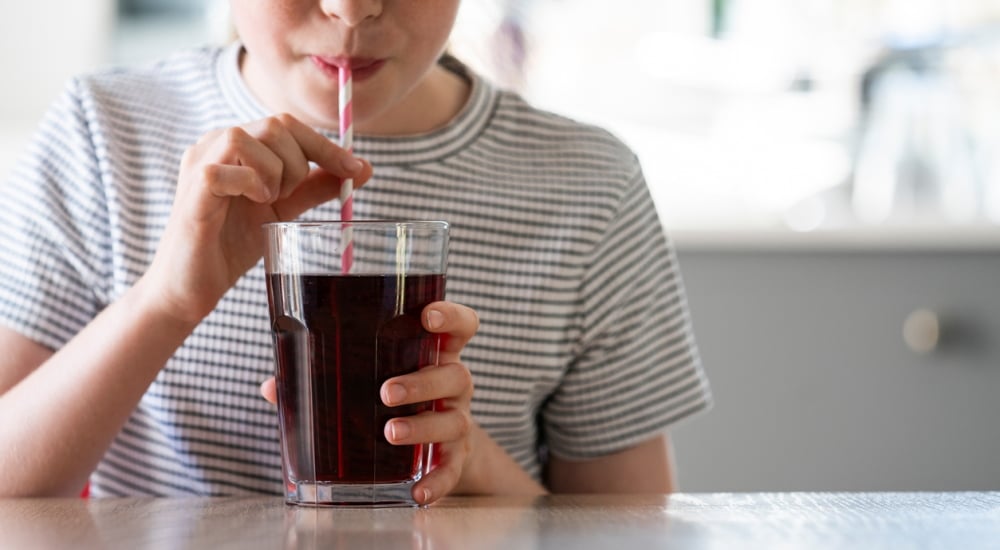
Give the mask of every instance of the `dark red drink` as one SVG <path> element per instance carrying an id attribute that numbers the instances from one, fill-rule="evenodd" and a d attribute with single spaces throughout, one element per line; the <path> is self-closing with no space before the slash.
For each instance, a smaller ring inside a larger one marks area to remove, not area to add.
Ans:
<path id="1" fill-rule="evenodd" d="M 289 481 L 314 481 L 320 483 L 390 483 L 411 480 L 419 475 L 426 460 L 426 446 L 397 446 L 389 444 L 382 433 L 389 418 L 413 415 L 430 408 L 430 403 L 389 408 L 382 404 L 379 393 L 382 382 L 392 377 L 411 372 L 436 361 L 438 337 L 423 330 L 420 316 L 425 305 L 444 298 L 444 275 L 409 275 L 399 278 L 394 275 L 294 275 L 270 274 L 267 282 L 276 352 L 279 417 L 284 437 L 282 441 Z"/>

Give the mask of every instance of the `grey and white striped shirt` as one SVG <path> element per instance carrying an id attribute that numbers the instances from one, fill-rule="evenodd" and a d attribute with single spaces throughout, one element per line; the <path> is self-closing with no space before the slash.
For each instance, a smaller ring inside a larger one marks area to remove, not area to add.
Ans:
<path id="1" fill-rule="evenodd" d="M 375 166 L 375 178 L 355 194 L 355 218 L 443 219 L 452 224 L 447 299 L 473 307 L 481 316 L 481 329 L 462 355 L 476 382 L 473 416 L 531 475 L 540 476 L 539 447 L 566 459 L 582 459 L 619 451 L 655 435 L 674 422 L 709 406 L 709 391 L 696 354 L 676 258 L 660 224 L 635 156 L 609 133 L 532 108 L 516 95 L 495 89 L 473 74 L 473 91 L 466 107 L 448 126 L 424 135 L 396 138 L 355 136 L 355 150 Z M 42 123 L 33 142 L 2 188 L 5 206 L 0 214 L 0 322 L 45 346 L 57 350 L 137 280 L 149 265 L 170 212 L 182 152 L 207 131 L 269 116 L 245 86 L 238 71 L 239 44 L 183 52 L 145 68 L 108 71 L 74 79 Z M 259 263 L 231 289 L 161 371 L 91 477 L 92 495 L 221 495 L 282 492 L 276 413 L 258 394 L 258 386 L 274 369 L 263 270 Z M 339 219 L 339 206 L 335 200 L 306 214 L 311 219 Z"/>

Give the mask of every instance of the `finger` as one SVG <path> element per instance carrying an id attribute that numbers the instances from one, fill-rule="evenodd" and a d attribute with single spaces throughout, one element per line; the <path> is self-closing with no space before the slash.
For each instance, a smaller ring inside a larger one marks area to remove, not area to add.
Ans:
<path id="1" fill-rule="evenodd" d="M 266 146 L 281 160 L 281 170 L 279 184 L 280 189 L 279 196 L 283 198 L 289 196 L 309 172 L 309 163 L 303 151 L 284 122 L 284 117 L 270 117 L 250 124 L 245 128 L 251 135 Z"/>
<path id="2" fill-rule="evenodd" d="M 421 479 L 414 487 L 411 494 L 418 503 L 424 505 L 429 504 L 445 496 L 453 491 L 458 484 L 462 471 L 461 465 L 465 459 L 461 444 L 454 443 L 438 445 L 436 450 L 441 457 L 441 462 L 430 472 Z"/>
<path id="3" fill-rule="evenodd" d="M 281 121 L 289 130 L 308 160 L 312 161 L 332 174 L 344 178 L 355 178 L 362 175 L 365 164 L 353 155 L 291 115 L 284 114 L 279 117 Z"/>
<path id="4" fill-rule="evenodd" d="M 282 159 L 271 149 L 242 128 L 235 127 L 227 130 L 223 133 L 223 139 L 216 141 L 216 158 L 220 159 L 219 164 L 248 167 L 254 169 L 258 174 L 259 178 L 268 188 L 269 196 L 276 199 L 280 190 L 283 167 Z"/>
<path id="5" fill-rule="evenodd" d="M 277 404 L 276 385 L 275 377 L 270 377 L 261 384 L 260 389 L 261 395 L 269 402 L 273 404 Z"/>
<path id="6" fill-rule="evenodd" d="M 469 370 L 459 362 L 429 366 L 412 373 L 388 379 L 381 387 L 380 394 L 383 403 L 390 407 L 439 400 L 470 400 L 473 392 L 473 381 Z"/>
<path id="7" fill-rule="evenodd" d="M 444 335 L 441 340 L 440 363 L 456 363 L 460 361 L 459 354 L 468 342 L 479 329 L 479 318 L 475 311 L 468 307 L 445 301 L 439 301 L 428 305 L 423 312 L 423 323 L 426 330 Z"/>
<path id="8" fill-rule="evenodd" d="M 334 199 L 338 197 L 342 181 L 337 177 L 332 175 L 321 169 L 316 169 L 311 172 L 296 188 L 291 195 L 274 203 L 273 208 L 280 221 L 287 221 L 296 219 L 304 212 L 314 207 Z"/>
<path id="9" fill-rule="evenodd" d="M 367 160 L 358 158 L 362 163 L 362 170 L 352 177 L 353 188 L 356 190 L 361 187 L 369 181 L 373 175 L 373 167 Z"/>
<path id="10" fill-rule="evenodd" d="M 212 143 L 225 133 L 226 130 L 223 128 L 217 128 L 208 131 L 203 134 L 199 137 L 195 143 L 196 148 L 201 148 L 201 147 Z"/>
<path id="11" fill-rule="evenodd" d="M 472 420 L 467 410 L 453 409 L 444 411 L 428 411 L 413 416 L 390 419 L 384 427 L 384 435 L 389 443 L 396 445 L 412 445 L 428 443 L 437 443 L 457 441 L 466 438 L 471 428 Z"/>
<path id="12" fill-rule="evenodd" d="M 213 196 L 221 197 L 245 196 L 253 201 L 263 203 L 269 202 L 272 196 L 270 187 L 264 182 L 256 170 L 247 166 L 236 166 L 224 164 L 211 164 L 204 167 L 203 172 L 205 187 Z"/>

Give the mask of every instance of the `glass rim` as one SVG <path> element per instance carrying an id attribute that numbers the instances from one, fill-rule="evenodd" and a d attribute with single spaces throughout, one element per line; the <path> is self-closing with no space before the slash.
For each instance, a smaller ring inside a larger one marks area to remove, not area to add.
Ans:
<path id="1" fill-rule="evenodd" d="M 384 226 L 427 227 L 435 227 L 446 228 L 450 227 L 449 222 L 442 220 L 416 220 L 394 219 L 374 219 L 370 220 L 352 220 L 348 221 L 338 220 L 317 220 L 295 221 L 269 222 L 262 224 L 262 228 L 278 228 L 282 227 L 297 228 L 304 228 L 334 226 L 342 227 L 346 225 L 367 227 Z"/>

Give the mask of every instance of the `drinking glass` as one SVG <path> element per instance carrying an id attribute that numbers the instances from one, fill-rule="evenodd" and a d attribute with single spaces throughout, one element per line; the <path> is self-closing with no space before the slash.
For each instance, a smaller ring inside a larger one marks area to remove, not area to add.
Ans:
<path id="1" fill-rule="evenodd" d="M 445 221 L 333 221 L 329 222 L 290 222 L 266 224 L 265 270 L 276 365 L 277 398 L 286 502 L 303 505 L 414 506 L 411 488 L 428 471 L 433 445 L 391 445 L 384 436 L 384 426 L 390 418 L 415 415 L 432 408 L 432 402 L 388 408 L 380 400 L 380 386 L 388 379 L 438 362 L 439 338 L 422 327 L 421 314 L 426 305 L 444 298 L 449 228 Z"/>

